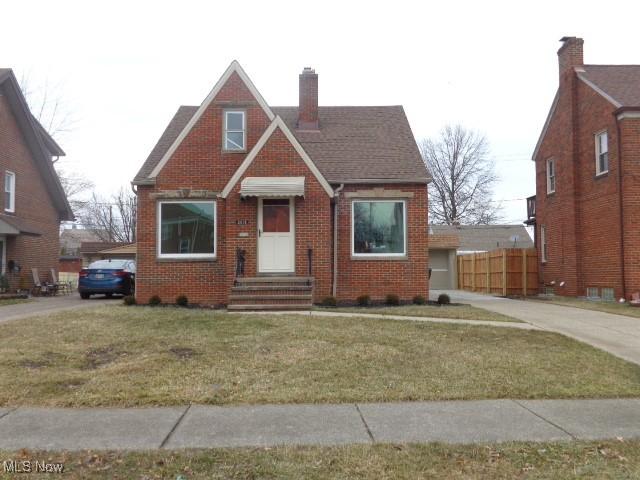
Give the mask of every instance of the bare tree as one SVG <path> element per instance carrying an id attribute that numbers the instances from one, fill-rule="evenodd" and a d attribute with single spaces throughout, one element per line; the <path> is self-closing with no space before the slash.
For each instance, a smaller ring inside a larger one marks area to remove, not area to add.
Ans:
<path id="1" fill-rule="evenodd" d="M 491 224 L 500 220 L 499 207 L 493 200 L 493 189 L 498 178 L 489 157 L 489 149 L 487 139 L 477 132 L 466 129 L 460 125 L 448 126 L 443 128 L 438 138 L 424 140 L 420 148 L 423 159 L 432 176 L 433 180 L 429 187 L 429 209 L 430 221 L 437 224 Z"/>
<path id="2" fill-rule="evenodd" d="M 122 187 L 117 193 L 107 198 L 100 197 L 94 192 L 90 200 L 84 203 L 83 207 L 80 211 L 80 220 L 84 227 L 93 229 L 102 242 L 122 242 L 131 243 L 135 242 L 135 231 L 137 207 L 135 194 Z"/>

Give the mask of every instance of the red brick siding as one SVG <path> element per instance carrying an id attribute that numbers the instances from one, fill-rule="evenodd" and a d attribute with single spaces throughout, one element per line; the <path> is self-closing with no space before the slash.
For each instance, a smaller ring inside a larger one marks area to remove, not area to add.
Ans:
<path id="1" fill-rule="evenodd" d="M 638 175 L 640 168 L 640 118 L 627 118 L 620 120 L 620 132 L 622 156 L 624 160 L 622 174 L 623 208 L 624 256 L 626 292 L 627 297 L 636 292 L 640 292 L 640 218 L 637 213 L 640 209 L 640 179 Z"/>
<path id="2" fill-rule="evenodd" d="M 20 235 L 7 237 L 7 260 L 13 260 L 22 267 L 21 275 L 9 274 L 8 277 L 12 288 L 18 288 L 20 284 L 20 275 L 26 277 L 28 285 L 32 285 L 30 268 L 39 268 L 41 280 L 46 280 L 50 277 L 49 269 L 58 267 L 58 259 L 60 251 L 59 232 L 59 214 L 53 206 L 51 198 L 34 159 L 5 97 L 0 96 L 0 212 L 4 212 L 4 175 L 7 170 L 15 172 L 16 178 L 15 216 L 38 226 L 42 236 L 30 236 Z"/>
<path id="3" fill-rule="evenodd" d="M 339 226 L 337 299 L 342 300 L 355 300 L 359 295 L 368 294 L 375 300 L 382 300 L 388 294 L 397 294 L 403 300 L 410 300 L 416 295 L 428 296 L 428 256 L 427 191 L 426 186 L 389 184 L 372 186 L 362 185 L 351 185 L 344 188 L 338 201 L 339 215 Z M 349 192 L 368 190 L 382 187 L 389 190 L 397 190 L 414 194 L 413 198 L 407 198 L 407 219 L 408 237 L 407 241 L 408 255 L 406 259 L 399 260 L 379 259 L 351 259 L 351 205 L 353 198 L 348 198 L 345 194 Z"/>

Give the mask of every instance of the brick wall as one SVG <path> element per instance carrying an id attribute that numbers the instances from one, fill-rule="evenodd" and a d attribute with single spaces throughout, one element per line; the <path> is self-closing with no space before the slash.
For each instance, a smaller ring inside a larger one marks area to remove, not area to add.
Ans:
<path id="1" fill-rule="evenodd" d="M 624 268 L 627 297 L 636 292 L 640 292 L 640 218 L 637 213 L 640 208 L 640 179 L 638 175 L 640 168 L 640 118 L 625 118 L 619 120 L 622 156 L 624 160 L 622 174 L 623 208 L 624 255 Z"/>
<path id="2" fill-rule="evenodd" d="M 38 236 L 17 235 L 7 237 L 7 261 L 13 260 L 23 268 L 21 274 L 9 274 L 8 276 L 12 289 L 27 285 L 32 285 L 30 268 L 39 268 L 41 280 L 49 278 L 49 269 L 58 267 L 58 259 L 60 251 L 59 234 L 59 214 L 53 206 L 46 186 L 36 165 L 32 155 L 5 97 L 0 94 L 0 192 L 0 212 L 4 213 L 4 175 L 7 170 L 16 173 L 15 217 L 37 226 L 42 235 Z M 21 286 L 20 275 L 25 277 Z"/>

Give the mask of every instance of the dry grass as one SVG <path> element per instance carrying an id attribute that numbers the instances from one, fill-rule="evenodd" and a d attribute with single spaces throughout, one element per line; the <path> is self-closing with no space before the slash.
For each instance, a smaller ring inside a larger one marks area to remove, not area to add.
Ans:
<path id="1" fill-rule="evenodd" d="M 32 300 L 31 299 L 21 298 L 11 298 L 7 299 L 0 299 L 0 307 L 9 305 L 13 305 L 18 304 L 31 302 Z"/>
<path id="2" fill-rule="evenodd" d="M 326 310 L 335 312 L 364 313 L 390 315 L 415 316 L 425 317 L 491 321 L 516 322 L 521 322 L 520 320 L 480 308 L 468 305 L 443 306 L 429 305 L 411 305 L 391 306 L 379 305 L 381 306 L 359 307 L 349 307 L 327 308 L 317 307 L 318 310 Z"/>
<path id="3" fill-rule="evenodd" d="M 108 306 L 90 309 L 70 311 L 0 325 L 0 386 L 0 406 L 133 406 L 185 404 L 310 403 L 431 400 L 442 399 L 627 397 L 640 395 L 640 367 L 555 333 L 480 326 L 434 324 L 377 319 L 297 316 L 242 316 L 210 311 L 170 308 Z"/>
<path id="4" fill-rule="evenodd" d="M 628 304 L 629 303 L 621 304 L 615 302 L 593 301 L 571 297 L 555 296 L 543 299 L 536 299 L 531 301 L 543 301 L 547 303 L 552 303 L 560 305 L 597 311 L 640 318 L 640 307 L 633 307 Z"/>
<path id="5" fill-rule="evenodd" d="M 0 452 L 3 459 L 26 460 L 46 460 L 50 462 L 63 462 L 65 467 L 64 479 L 129 479 L 133 478 L 156 479 L 250 479 L 271 478 L 294 479 L 378 479 L 385 480 L 430 478 L 455 479 L 563 479 L 568 478 L 585 479 L 602 478 L 622 480 L 640 478 L 640 441 L 631 441 L 532 443 L 514 443 L 495 445 L 470 445 L 466 446 L 437 444 L 415 445 L 390 445 L 386 444 L 333 447 L 290 447 L 227 449 L 180 451 L 114 452 Z M 32 475 L 22 474 L 21 478 L 41 478 L 42 474 Z"/>

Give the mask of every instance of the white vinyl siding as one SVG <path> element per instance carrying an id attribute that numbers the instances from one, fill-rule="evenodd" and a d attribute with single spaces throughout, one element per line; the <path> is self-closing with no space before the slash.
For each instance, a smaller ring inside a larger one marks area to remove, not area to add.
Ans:
<path id="1" fill-rule="evenodd" d="M 16 177 L 15 173 L 6 170 L 4 181 L 4 210 L 11 213 L 15 212 L 15 197 L 16 181 Z"/>
<path id="2" fill-rule="evenodd" d="M 595 134 L 595 153 L 596 171 L 596 175 L 601 175 L 607 173 L 609 169 L 608 141 L 608 135 L 606 131 Z"/>
<path id="3" fill-rule="evenodd" d="M 555 159 L 548 159 L 546 163 L 546 167 L 547 189 L 547 194 L 555 193 L 556 187 L 556 178 Z"/>

